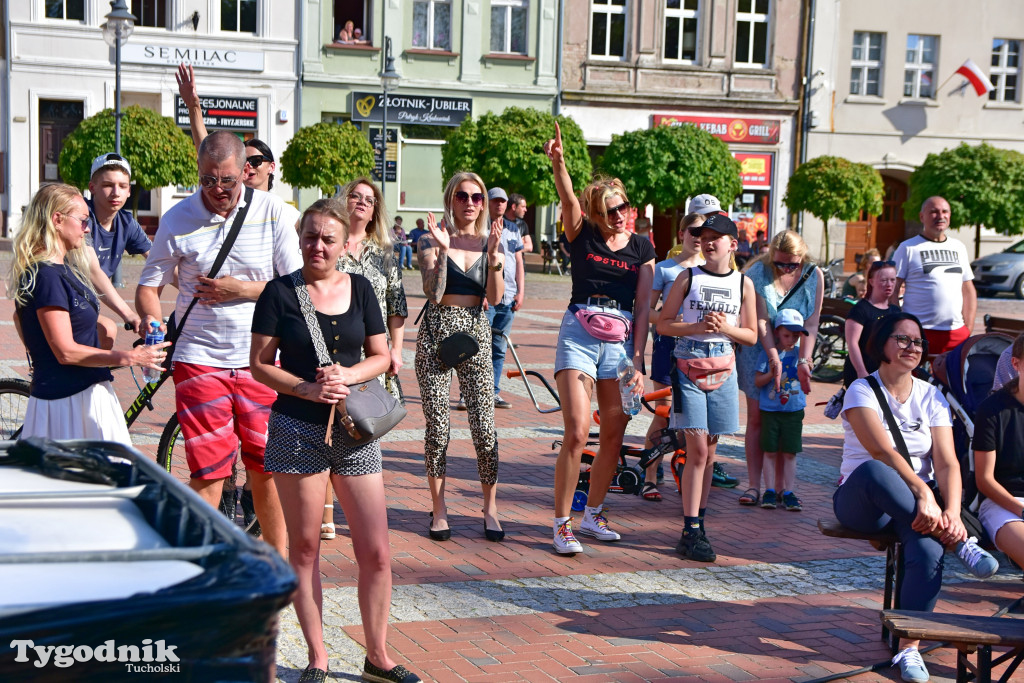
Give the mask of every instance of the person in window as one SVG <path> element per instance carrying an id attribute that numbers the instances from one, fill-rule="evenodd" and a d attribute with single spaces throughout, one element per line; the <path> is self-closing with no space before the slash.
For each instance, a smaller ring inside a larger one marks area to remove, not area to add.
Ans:
<path id="1" fill-rule="evenodd" d="M 343 44 L 351 44 L 354 40 L 354 22 L 348 19 L 345 23 L 343 28 L 339 31 L 336 42 Z"/>

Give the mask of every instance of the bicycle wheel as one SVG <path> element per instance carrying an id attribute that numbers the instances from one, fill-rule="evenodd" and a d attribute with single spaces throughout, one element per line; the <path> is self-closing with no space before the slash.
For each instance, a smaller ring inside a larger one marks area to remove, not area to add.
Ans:
<path id="1" fill-rule="evenodd" d="M 185 461 L 185 442 L 176 413 L 171 415 L 161 435 L 157 450 L 157 463 L 167 471 L 171 472 L 174 465 L 187 468 Z M 230 480 L 225 482 L 224 491 L 218 510 L 234 522 L 236 509 L 236 489 L 234 485 L 234 475 Z"/>
<path id="2" fill-rule="evenodd" d="M 27 380 L 12 378 L 0 379 L 0 440 L 9 440 L 15 438 L 19 434 L 24 423 L 30 391 L 30 384 Z"/>

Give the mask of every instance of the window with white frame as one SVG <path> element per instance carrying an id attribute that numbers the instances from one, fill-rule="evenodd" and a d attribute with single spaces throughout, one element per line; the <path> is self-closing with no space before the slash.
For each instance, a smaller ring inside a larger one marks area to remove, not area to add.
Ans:
<path id="1" fill-rule="evenodd" d="M 666 61 L 694 62 L 697 58 L 700 0 L 665 0 L 664 57 Z"/>
<path id="2" fill-rule="evenodd" d="M 85 0 L 46 0 L 45 4 L 46 16 L 48 18 L 74 20 L 84 21 L 85 15 Z"/>
<path id="3" fill-rule="evenodd" d="M 131 0 L 131 13 L 136 17 L 135 26 L 139 26 L 161 28 L 166 28 L 167 24 L 167 4 L 166 0 Z"/>
<path id="4" fill-rule="evenodd" d="M 257 0 L 221 0 L 221 17 L 220 22 L 222 31 L 231 31 L 257 33 Z"/>
<path id="5" fill-rule="evenodd" d="M 622 59 L 626 53 L 627 0 L 591 0 L 591 30 L 590 55 L 596 57 L 604 57 Z"/>
<path id="6" fill-rule="evenodd" d="M 881 94 L 880 83 L 884 44 L 884 34 L 876 32 L 866 32 L 859 31 L 854 32 L 851 62 L 850 94 L 877 96 Z"/>
<path id="7" fill-rule="evenodd" d="M 904 79 L 904 96 L 912 98 L 934 98 L 934 82 L 937 41 L 937 37 L 913 34 L 908 34 L 907 39 Z"/>
<path id="8" fill-rule="evenodd" d="M 1020 60 L 1020 40 L 994 39 L 992 48 L 990 80 L 995 88 L 989 92 L 989 100 L 1003 102 L 1016 102 L 1018 94 L 1018 80 Z"/>
<path id="9" fill-rule="evenodd" d="M 765 66 L 768 62 L 768 55 L 769 43 L 768 37 L 770 0 L 738 0 L 736 18 L 736 33 L 735 64 L 750 66 Z"/>
<path id="10" fill-rule="evenodd" d="M 450 51 L 451 47 L 451 0 L 416 0 L 413 4 L 413 46 L 426 49 Z"/>
<path id="11" fill-rule="evenodd" d="M 495 53 L 527 54 L 528 16 L 528 0 L 492 0 L 491 7 L 490 52 Z"/>

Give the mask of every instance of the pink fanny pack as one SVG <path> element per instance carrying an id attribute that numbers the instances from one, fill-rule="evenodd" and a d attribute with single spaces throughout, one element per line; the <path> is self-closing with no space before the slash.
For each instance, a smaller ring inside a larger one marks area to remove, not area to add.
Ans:
<path id="1" fill-rule="evenodd" d="M 568 307 L 587 332 L 600 341 L 620 343 L 624 341 L 630 337 L 632 329 L 632 322 L 630 318 L 620 312 L 607 310 L 599 311 L 592 311 L 575 304 Z"/>
<path id="2" fill-rule="evenodd" d="M 729 378 L 733 372 L 735 355 L 731 353 L 727 355 L 703 358 L 676 359 L 677 368 L 703 391 L 712 391 L 722 386 Z"/>

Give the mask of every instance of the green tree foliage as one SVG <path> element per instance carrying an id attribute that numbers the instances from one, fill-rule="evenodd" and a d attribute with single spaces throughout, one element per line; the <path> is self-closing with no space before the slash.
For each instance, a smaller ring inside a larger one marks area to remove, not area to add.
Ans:
<path id="1" fill-rule="evenodd" d="M 198 179 L 195 148 L 189 135 L 175 125 L 173 118 L 163 116 L 152 110 L 132 104 L 122 111 L 121 136 L 121 154 L 129 163 L 132 169 L 132 181 L 145 190 L 172 185 L 195 185 Z M 61 177 L 68 183 L 82 190 L 88 186 L 92 161 L 101 154 L 113 152 L 115 148 L 115 110 L 106 109 L 80 122 L 78 126 L 64 141 L 58 166 Z M 137 210 L 137 196 L 132 210 Z"/>
<path id="2" fill-rule="evenodd" d="M 652 204 L 658 212 L 664 212 L 683 205 L 687 198 L 705 193 L 716 195 L 724 207 L 730 205 L 742 189 L 739 162 L 731 155 L 726 144 L 706 131 L 690 125 L 662 126 L 614 135 L 600 163 L 601 169 L 608 174 L 622 180 L 632 203 L 637 206 Z"/>
<path id="3" fill-rule="evenodd" d="M 500 114 L 487 113 L 474 120 L 467 120 L 449 134 L 442 149 L 442 174 L 444 183 L 459 170 L 476 172 L 488 187 L 501 187 L 509 193 L 516 192 L 524 196 L 528 204 L 544 205 L 558 201 L 550 161 L 543 151 L 544 142 L 554 137 L 555 122 L 560 126 L 567 169 L 575 187 L 580 188 L 591 179 L 592 167 L 581 129 L 571 118 L 553 115 L 539 110 L 509 107 Z"/>
<path id="4" fill-rule="evenodd" d="M 334 195 L 336 185 L 342 185 L 359 176 L 369 176 L 373 170 L 375 160 L 373 147 L 365 135 L 352 124 L 347 121 L 341 124 L 322 122 L 301 128 L 297 131 L 280 157 L 283 180 L 290 185 L 300 188 L 312 187 L 319 188 L 323 195 Z"/>
<path id="5" fill-rule="evenodd" d="M 964 143 L 957 147 L 928 155 L 923 164 L 914 171 L 909 180 L 909 197 L 903 206 L 906 217 L 917 217 L 924 201 L 931 196 L 943 196 L 951 206 L 951 227 L 975 226 L 975 259 L 980 255 L 981 225 L 1008 235 L 1024 232 L 1024 203 L 1020 199 L 1024 191 L 1024 155 L 1012 150 L 998 149 L 986 144 L 971 146 Z"/>
<path id="6" fill-rule="evenodd" d="M 883 183 L 880 174 L 871 166 L 850 161 L 842 157 L 820 156 L 801 164 L 790 178 L 783 202 L 793 212 L 806 211 L 824 222 L 825 259 L 829 259 L 829 221 L 833 218 L 852 222 L 860 217 L 861 210 L 876 216 L 882 211 Z"/>

